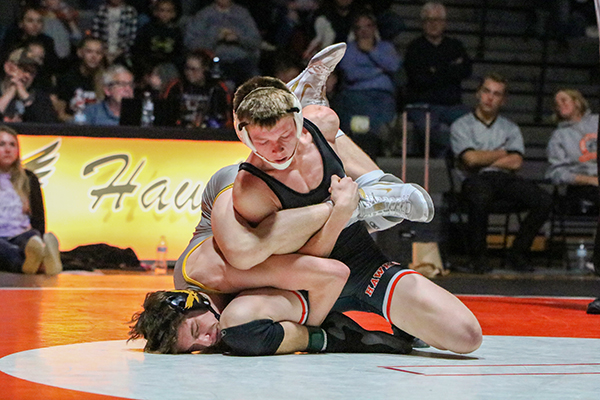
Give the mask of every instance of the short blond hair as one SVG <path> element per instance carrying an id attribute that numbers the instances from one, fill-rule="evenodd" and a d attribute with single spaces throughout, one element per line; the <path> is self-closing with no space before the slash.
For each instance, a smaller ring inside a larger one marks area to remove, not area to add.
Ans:
<path id="1" fill-rule="evenodd" d="M 589 107 L 589 103 L 584 97 L 581 92 L 575 89 L 560 89 L 555 93 L 555 97 L 558 93 L 562 92 L 569 96 L 574 102 L 577 108 L 582 116 L 588 111 Z M 556 122 L 566 120 L 560 114 L 557 110 L 556 103 L 554 106 L 554 113 L 552 119 Z"/>
<path id="2" fill-rule="evenodd" d="M 238 120 L 241 125 L 254 125 L 262 127 L 271 128 L 280 120 L 285 116 L 294 111 L 294 95 L 289 90 L 268 86 L 266 87 L 258 87 L 249 92 L 240 102 L 235 112 Z"/>

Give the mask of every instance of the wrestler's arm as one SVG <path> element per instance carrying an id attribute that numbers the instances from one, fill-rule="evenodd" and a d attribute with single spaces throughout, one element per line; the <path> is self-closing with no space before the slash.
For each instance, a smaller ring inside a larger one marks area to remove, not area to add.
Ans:
<path id="1" fill-rule="evenodd" d="M 342 230 L 347 226 L 348 222 L 357 206 L 358 200 L 358 186 L 350 177 L 340 178 L 334 175 L 332 179 L 330 191 L 334 206 L 331 214 L 323 226 L 298 252 L 315 256 L 325 257 L 329 256 Z"/>
<path id="2" fill-rule="evenodd" d="M 310 312 L 306 324 L 311 325 L 320 325 L 341 293 L 349 274 L 349 269 L 342 263 L 335 260 L 298 254 L 288 254 L 286 255 L 275 255 L 269 258 L 264 262 L 248 270 L 242 270 L 231 268 L 227 271 L 226 278 L 229 285 L 238 291 L 245 289 L 265 287 L 273 287 L 286 290 L 306 290 L 308 294 Z"/>
<path id="3" fill-rule="evenodd" d="M 314 233 L 321 228 L 332 212 L 332 206 L 327 203 L 276 212 L 267 211 L 267 215 L 254 228 L 241 216 L 234 210 L 232 198 L 232 190 L 228 190 L 217 198 L 213 206 L 211 222 L 215 239 L 224 256 L 231 265 L 238 269 L 246 270 L 264 261 L 273 254 L 287 254 L 296 252 L 305 244 Z M 289 232 L 294 232 L 293 236 Z"/>

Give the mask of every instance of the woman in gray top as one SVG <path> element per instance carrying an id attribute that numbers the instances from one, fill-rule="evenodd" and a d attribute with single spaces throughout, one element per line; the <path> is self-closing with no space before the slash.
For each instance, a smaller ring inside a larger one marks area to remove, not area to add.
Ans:
<path id="1" fill-rule="evenodd" d="M 557 129 L 553 132 L 547 148 L 548 161 L 550 165 L 545 176 L 556 185 L 567 185 L 567 197 L 579 199 L 575 204 L 582 205 L 582 201 L 586 203 L 598 206 L 600 202 L 598 190 L 597 149 L 598 114 L 592 114 L 587 101 L 579 91 L 570 89 L 558 90 L 555 96 L 555 117 L 559 121 Z"/>

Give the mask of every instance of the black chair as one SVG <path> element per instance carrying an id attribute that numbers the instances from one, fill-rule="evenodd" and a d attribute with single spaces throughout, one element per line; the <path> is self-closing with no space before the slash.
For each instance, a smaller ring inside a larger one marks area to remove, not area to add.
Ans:
<path id="1" fill-rule="evenodd" d="M 455 224 L 459 233 L 463 251 L 468 254 L 470 250 L 468 228 L 468 203 L 460 191 L 458 184 L 458 179 L 454 155 L 450 152 L 446 152 L 445 161 L 450 189 L 444 195 L 447 208 L 448 224 Z M 488 218 L 488 235 L 491 233 L 499 233 L 502 237 L 502 243 L 501 247 L 502 255 L 501 267 L 505 265 L 510 235 L 517 232 L 511 229 L 511 216 L 515 216 L 519 227 L 522 221 L 520 213 L 527 211 L 525 206 L 518 202 L 501 199 L 493 203 Z"/>
<path id="2" fill-rule="evenodd" d="M 563 264 L 567 270 L 571 269 L 571 265 L 569 259 L 569 247 L 574 251 L 575 245 L 569 246 L 569 239 L 582 240 L 588 243 L 593 243 L 599 219 L 599 207 L 591 201 L 576 197 L 567 196 L 567 187 L 564 185 L 555 185 L 553 191 L 553 205 L 550 220 L 549 236 L 548 241 L 550 245 L 548 248 L 557 249 L 560 251 L 561 259 Z M 549 251 L 547 263 L 548 267 L 552 267 L 553 256 L 557 253 Z"/>

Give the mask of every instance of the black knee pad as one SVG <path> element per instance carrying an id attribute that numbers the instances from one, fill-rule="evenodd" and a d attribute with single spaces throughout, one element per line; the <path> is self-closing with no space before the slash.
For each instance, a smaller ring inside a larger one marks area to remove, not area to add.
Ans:
<path id="1" fill-rule="evenodd" d="M 283 340 L 284 336 L 284 330 L 280 323 L 274 321 L 269 319 L 262 319 L 221 330 L 223 342 L 231 348 L 231 353 L 235 355 L 251 356 L 270 355 L 275 354 Z"/>

